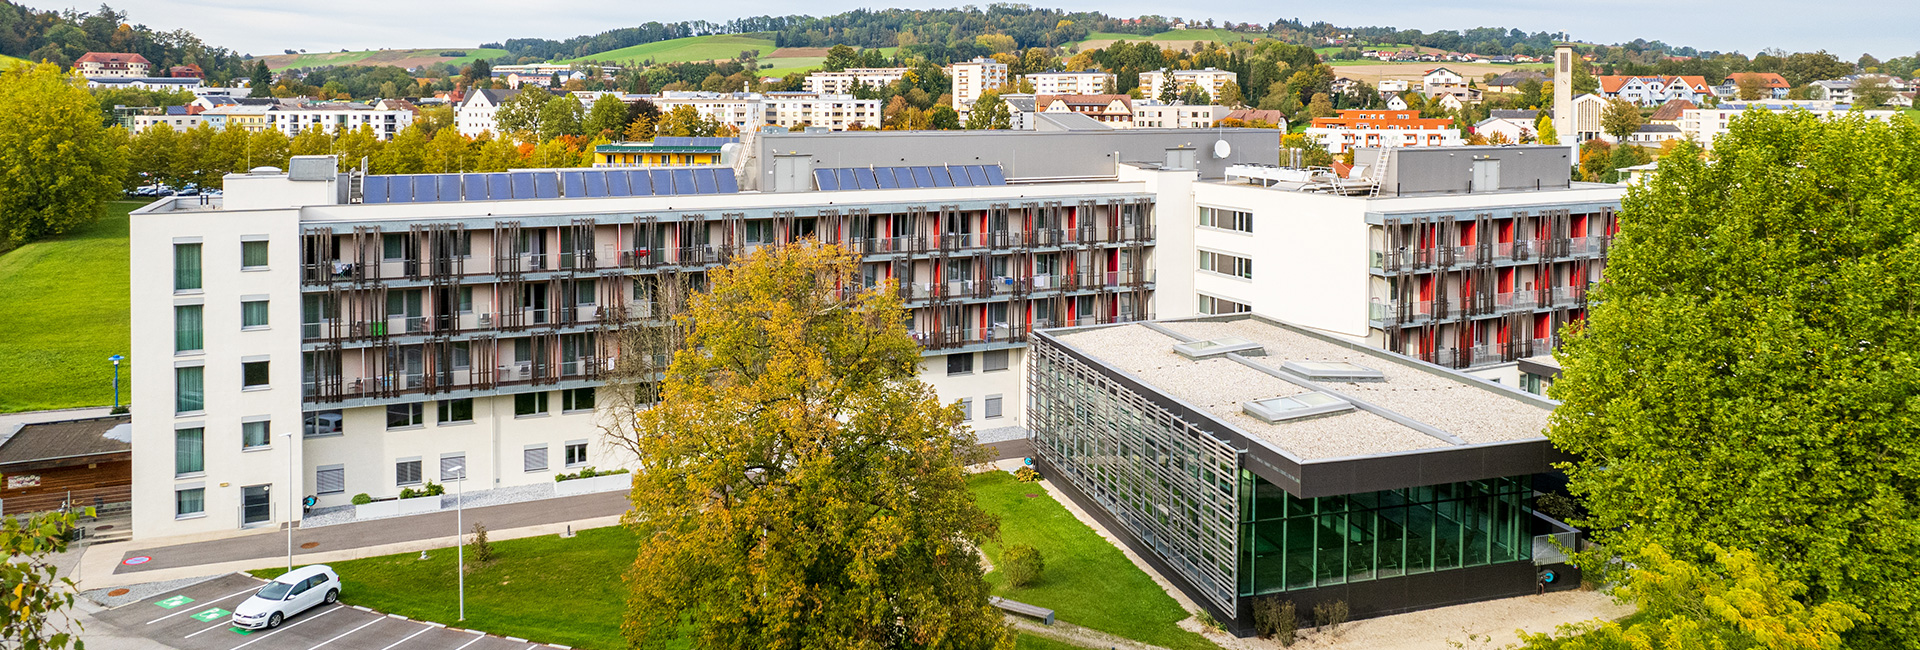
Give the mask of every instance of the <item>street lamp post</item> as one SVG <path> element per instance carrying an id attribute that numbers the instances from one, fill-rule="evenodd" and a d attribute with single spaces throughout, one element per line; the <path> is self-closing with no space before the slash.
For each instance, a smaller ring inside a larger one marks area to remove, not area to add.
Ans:
<path id="1" fill-rule="evenodd" d="M 113 383 L 114 399 L 114 411 L 118 411 L 121 405 L 120 396 L 120 372 L 121 362 L 126 358 L 116 353 L 109 358 L 113 365 L 114 371 Z"/>
<path id="2" fill-rule="evenodd" d="M 463 521 L 464 491 L 464 480 L 466 476 L 466 470 L 463 459 L 460 473 L 456 479 L 457 484 L 456 509 L 456 532 L 457 576 L 459 596 L 459 604 L 458 621 L 464 621 L 464 525 Z"/>
<path id="3" fill-rule="evenodd" d="M 293 570 L 293 514 L 299 506 L 298 495 L 299 490 L 294 488 L 295 472 L 293 454 L 294 437 L 292 431 L 282 433 L 286 441 L 286 452 L 288 459 L 288 488 L 290 503 L 289 509 L 284 523 L 287 529 L 287 542 L 286 546 L 287 568 L 288 573 Z"/>

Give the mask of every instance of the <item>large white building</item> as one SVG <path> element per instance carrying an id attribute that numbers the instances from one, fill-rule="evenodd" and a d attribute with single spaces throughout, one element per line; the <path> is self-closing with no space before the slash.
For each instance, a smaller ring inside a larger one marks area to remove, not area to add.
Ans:
<path id="1" fill-rule="evenodd" d="M 1033 84 L 1035 95 L 1100 95 L 1114 92 L 1117 82 L 1117 74 L 1095 70 L 1056 72 L 1055 71 L 1031 73 L 1024 76 L 1025 80 Z"/>
<path id="2" fill-rule="evenodd" d="M 498 134 L 497 114 L 501 104 L 521 91 L 517 89 L 478 89 L 470 91 L 456 111 L 456 124 L 460 133 L 470 138 L 477 138 L 483 133 L 492 132 Z"/>
<path id="3" fill-rule="evenodd" d="M 1237 73 L 1210 68 L 1198 70 L 1149 71 L 1140 73 L 1139 78 L 1140 87 L 1147 98 L 1158 98 L 1170 78 L 1176 93 L 1191 85 L 1196 86 L 1208 93 L 1209 97 L 1218 97 L 1221 90 L 1227 82 L 1237 82 Z"/>
<path id="4" fill-rule="evenodd" d="M 826 95 L 850 95 L 856 87 L 863 86 L 870 89 L 878 90 L 903 78 L 910 69 L 903 67 L 889 68 L 849 68 L 839 71 L 818 71 L 810 73 L 806 78 L 806 90 L 812 93 Z"/>
<path id="5" fill-rule="evenodd" d="M 1874 110 L 1856 109 L 1849 105 L 1825 100 L 1769 100 L 1749 102 L 1727 102 L 1711 108 L 1696 108 L 1683 111 L 1678 125 L 1680 136 L 1695 141 L 1710 151 L 1715 139 L 1728 131 L 1732 122 L 1749 110 L 1765 110 L 1777 112 L 1800 110 L 1808 111 L 1818 116 L 1827 117 L 1856 111 L 1871 119 L 1886 121 L 1900 111 L 1886 109 Z"/>
<path id="6" fill-rule="evenodd" d="M 652 96 L 638 97 L 651 102 L 664 113 L 678 106 L 689 106 L 704 116 L 728 125 L 743 133 L 768 125 L 791 128 L 797 126 L 815 126 L 837 131 L 879 126 L 882 119 L 882 105 L 877 99 L 861 100 L 849 95 L 823 95 L 807 92 L 745 93 L 721 93 L 697 91 L 671 91 Z"/>
<path id="7" fill-rule="evenodd" d="M 366 105 L 334 102 L 322 103 L 316 102 L 296 105 L 276 105 L 266 113 L 269 128 L 278 129 L 289 137 L 296 136 L 302 131 L 316 126 L 327 133 L 336 134 L 359 130 L 363 126 L 371 128 L 378 139 L 387 141 L 412 124 L 415 114 L 406 109 L 377 109 Z"/>
<path id="8" fill-rule="evenodd" d="M 984 92 L 1001 88 L 1008 83 L 1008 66 L 986 57 L 979 57 L 967 62 L 957 62 L 947 66 L 946 70 L 950 77 L 950 85 L 955 109 L 964 113 L 968 111 L 972 105 Z"/>
<path id="9" fill-rule="evenodd" d="M 1580 315 L 1586 282 L 1595 278 L 1621 188 L 1570 183 L 1565 148 L 1512 147 L 1398 152 L 1376 179 L 1333 179 L 1320 172 L 1275 169 L 1279 142 L 1265 129 L 1179 131 L 759 133 L 731 167 L 353 177 L 335 173 L 332 157 L 297 157 L 289 170 L 229 176 L 220 200 L 160 200 L 134 214 L 132 316 L 135 320 L 133 381 L 144 406 L 134 424 L 135 537 L 225 536 L 301 518 L 298 499 L 312 495 L 321 509 L 343 507 L 356 493 L 384 499 L 421 484 L 465 477 L 467 490 L 551 484 L 556 473 L 630 463 L 600 432 L 604 373 L 619 352 L 608 332 L 665 317 L 709 268 L 754 248 L 811 236 L 850 247 L 871 282 L 892 281 L 911 311 L 910 329 L 925 349 L 920 375 L 987 437 L 1021 434 L 1027 335 L 1043 328 L 1251 310 L 1505 381 L 1519 359 L 1552 344 L 1552 328 Z"/>
<path id="10" fill-rule="evenodd" d="M 1162 104 L 1156 100 L 1135 100 L 1132 105 L 1133 115 L 1132 126 L 1136 128 L 1209 128 L 1233 110 L 1226 106 L 1208 105 Z"/>

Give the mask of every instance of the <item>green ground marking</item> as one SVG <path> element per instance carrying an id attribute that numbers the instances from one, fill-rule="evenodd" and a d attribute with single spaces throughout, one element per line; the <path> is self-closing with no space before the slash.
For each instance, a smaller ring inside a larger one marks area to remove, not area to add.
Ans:
<path id="1" fill-rule="evenodd" d="M 245 629 L 236 627 L 230 627 L 229 630 L 239 635 L 245 636 L 251 634 L 252 630 Z"/>
<path id="2" fill-rule="evenodd" d="M 194 599 L 183 595 L 176 595 L 156 602 L 155 605 L 167 609 L 173 609 L 189 603 L 194 602 Z"/>
<path id="3" fill-rule="evenodd" d="M 216 607 L 193 615 L 190 617 L 203 622 L 208 622 L 223 617 L 231 615 L 231 611 Z"/>

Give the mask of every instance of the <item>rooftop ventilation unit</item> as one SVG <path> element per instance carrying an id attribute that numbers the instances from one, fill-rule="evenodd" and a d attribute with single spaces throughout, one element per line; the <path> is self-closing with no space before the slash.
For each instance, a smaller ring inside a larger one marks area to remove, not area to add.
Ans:
<path id="1" fill-rule="evenodd" d="M 1293 373 L 1318 381 L 1356 382 L 1361 381 L 1380 381 L 1385 379 L 1384 374 L 1380 371 L 1344 361 L 1288 361 L 1282 364 L 1282 368 Z"/>
<path id="2" fill-rule="evenodd" d="M 1213 339 L 1173 344 L 1174 351 L 1190 359 L 1200 360 L 1218 357 L 1231 353 L 1239 353 L 1249 356 L 1264 356 L 1264 348 L 1258 344 L 1239 337 L 1223 337 Z"/>
<path id="3" fill-rule="evenodd" d="M 1340 413 L 1356 408 L 1352 403 L 1325 393 L 1310 392 L 1289 396 L 1272 398 L 1243 403 L 1243 413 L 1269 424 L 1274 424 Z"/>

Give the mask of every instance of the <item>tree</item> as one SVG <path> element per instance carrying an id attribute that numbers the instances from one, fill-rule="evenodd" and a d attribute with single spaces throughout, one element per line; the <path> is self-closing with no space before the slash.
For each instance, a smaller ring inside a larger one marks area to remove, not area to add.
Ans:
<path id="1" fill-rule="evenodd" d="M 1749 101 L 1762 99 L 1766 89 L 1765 79 L 1758 73 L 1740 73 L 1735 75 L 1737 90 L 1737 97 L 1743 101 Z"/>
<path id="2" fill-rule="evenodd" d="M 450 128 L 457 130 L 457 113 L 452 106 L 442 105 L 422 106 L 413 123 L 423 128 L 429 136 L 436 135 L 441 131 Z"/>
<path id="3" fill-rule="evenodd" d="M 584 134 L 584 107 L 572 95 L 555 96 L 540 107 L 537 136 L 540 141 L 548 141 L 564 135 L 579 136 Z"/>
<path id="4" fill-rule="evenodd" d="M 266 166 L 286 169 L 289 161 L 291 143 L 289 138 L 278 129 L 263 129 L 259 131 L 250 133 L 248 139 L 248 157 L 247 168 Z"/>
<path id="5" fill-rule="evenodd" d="M 256 59 L 249 74 L 249 96 L 256 98 L 270 97 L 273 83 L 273 76 L 264 59 Z"/>
<path id="6" fill-rule="evenodd" d="M 6 172 L 0 175 L 0 241 L 17 244 L 41 237 L 62 234 L 95 221 L 104 211 L 106 202 L 118 196 L 125 176 L 127 152 L 118 147 L 99 118 L 98 107 L 79 74 L 62 74 L 58 66 L 46 63 L 31 65 L 17 65 L 0 74 L 0 169 Z"/>
<path id="7" fill-rule="evenodd" d="M 676 354 L 666 372 L 661 403 L 635 414 L 629 428 L 637 458 L 626 524 L 644 540 L 627 577 L 629 607 L 622 630 L 634 647 L 652 647 L 683 637 L 695 647 L 724 650 L 895 647 L 1012 649 L 1012 635 L 988 596 L 976 548 L 996 535 L 996 522 L 973 503 L 963 468 L 980 455 L 956 405 L 942 405 L 932 388 L 916 380 L 920 349 L 906 331 L 902 301 L 886 286 L 862 290 L 856 256 L 838 246 L 804 242 L 760 249 L 740 262 L 712 271 L 710 292 L 695 294 L 680 321 L 689 330 L 686 353 Z"/>
<path id="8" fill-rule="evenodd" d="M 409 125 L 381 147 L 375 159 L 371 162 L 373 173 L 386 174 L 415 174 L 442 171 L 428 167 L 425 156 L 432 141 L 418 125 Z"/>
<path id="9" fill-rule="evenodd" d="M 422 170 L 428 173 L 450 173 L 471 171 L 473 163 L 473 146 L 470 140 L 455 129 L 442 129 L 427 143 L 422 154 Z"/>
<path id="10" fill-rule="evenodd" d="M 1309 116 L 1313 118 L 1332 117 L 1337 114 L 1327 93 L 1317 93 L 1312 97 L 1308 107 Z"/>
<path id="11" fill-rule="evenodd" d="M 616 94 L 602 94 L 593 104 L 586 117 L 583 130 L 584 134 L 596 137 L 617 138 L 623 135 L 627 126 L 628 106 Z"/>
<path id="12" fill-rule="evenodd" d="M 1601 116 L 1602 130 L 1619 140 L 1624 141 L 1644 123 L 1638 107 L 1625 100 L 1615 98 L 1607 101 Z"/>
<path id="13" fill-rule="evenodd" d="M 476 59 L 473 63 L 466 67 L 463 73 L 468 87 L 476 89 L 485 88 L 487 83 L 492 80 L 491 67 L 490 63 L 484 59 Z"/>
<path id="14" fill-rule="evenodd" d="M 933 106 L 928 112 L 927 119 L 927 128 L 935 130 L 958 130 L 962 128 L 957 112 L 952 107 L 945 104 Z"/>
<path id="15" fill-rule="evenodd" d="M 10 559 L 0 563 L 0 584 L 8 587 L 0 592 L 0 647 L 28 650 L 84 650 L 85 644 L 78 638 L 78 625 L 66 630 L 54 621 L 64 610 L 72 606 L 77 590 L 70 579 L 59 576 L 57 567 L 48 561 L 49 556 L 66 551 L 68 544 L 68 534 L 77 520 L 76 513 L 53 513 L 31 516 L 11 516 L 0 518 L 0 555 Z"/>
<path id="16" fill-rule="evenodd" d="M 1864 108 L 1877 108 L 1883 106 L 1894 94 L 1883 77 L 1869 75 L 1860 77 L 1856 80 L 1853 90 L 1853 106 Z"/>
<path id="17" fill-rule="evenodd" d="M 1775 570 L 1747 551 L 1723 549 L 1709 542 L 1710 562 L 1697 564 L 1675 558 L 1654 544 L 1636 554 L 1628 582 L 1617 589 L 1615 596 L 1638 605 L 1641 611 L 1623 621 L 1565 625 L 1556 634 L 1522 635 L 1525 650 L 1604 650 L 1632 648 L 1765 648 L 1769 650 L 1840 650 L 1845 647 L 1843 634 L 1867 618 L 1856 607 L 1842 603 L 1824 603 L 1809 607 L 1796 600 L 1807 592 L 1804 584 L 1780 578 Z"/>
<path id="18" fill-rule="evenodd" d="M 1218 96 L 1214 98 L 1214 103 L 1231 108 L 1239 108 L 1245 105 L 1245 100 L 1238 84 L 1230 80 L 1222 84 Z"/>
<path id="19" fill-rule="evenodd" d="M 657 136 L 682 137 L 699 137 L 719 135 L 724 125 L 701 114 L 690 105 L 681 105 L 675 107 L 660 118 L 656 126 Z"/>
<path id="20" fill-rule="evenodd" d="M 526 86 L 518 93 L 502 102 L 496 113 L 496 124 L 503 136 L 509 135 L 525 142 L 539 139 L 543 129 L 542 120 L 545 116 L 543 109 L 556 97 L 539 87 Z"/>
<path id="21" fill-rule="evenodd" d="M 1920 458 L 1920 440 L 1911 435 L 1917 404 L 1907 397 L 1920 389 L 1920 330 L 1907 313 L 1920 299 L 1920 197 L 1906 190 L 1920 180 L 1920 158 L 1920 126 L 1901 117 L 1888 124 L 1856 114 L 1826 120 L 1805 112 L 1760 112 L 1746 113 L 1715 141 L 1710 165 L 1696 144 L 1683 143 L 1663 159 L 1653 180 L 1627 191 L 1604 282 L 1589 294 L 1593 307 L 1583 325 L 1562 331 L 1561 377 L 1550 390 L 1559 401 L 1548 435 L 1557 447 L 1579 459 L 1565 468 L 1600 547 L 1628 555 L 1656 543 L 1685 562 L 1705 562 L 1712 554 L 1706 543 L 1754 551 L 1784 578 L 1808 585 L 1803 603 L 1848 602 L 1873 617 L 1847 640 L 1855 648 L 1920 648 L 1920 481 L 1910 459 Z M 1581 566 L 1603 573 L 1616 565 L 1591 556 Z"/>
<path id="22" fill-rule="evenodd" d="M 971 130 L 1010 129 L 1010 116 L 1007 104 L 999 98 L 998 91 L 987 91 L 975 103 L 967 118 L 967 129 Z"/>
<path id="23" fill-rule="evenodd" d="M 1851 74 L 1854 65 L 1840 60 L 1837 56 L 1822 50 L 1817 52 L 1807 52 L 1795 53 L 1786 57 L 1780 72 L 1791 85 L 1797 86 L 1821 80 L 1836 79 Z"/>
<path id="24" fill-rule="evenodd" d="M 1197 85 L 1190 83 L 1183 88 L 1180 94 L 1180 102 L 1188 105 L 1201 106 L 1213 104 L 1213 98 L 1208 92 Z"/>
<path id="25" fill-rule="evenodd" d="M 821 66 L 824 71 L 839 71 L 859 65 L 855 49 L 845 44 L 838 44 L 831 47 Z"/>
<path id="26" fill-rule="evenodd" d="M 1553 118 L 1550 113 L 1542 112 L 1536 118 L 1535 126 L 1537 143 L 1551 145 L 1560 144 Z"/>
<path id="27" fill-rule="evenodd" d="M 290 140 L 290 156 L 319 155 L 325 155 L 332 152 L 332 137 L 317 124 L 309 126 Z"/>
<path id="28" fill-rule="evenodd" d="M 369 125 L 363 125 L 358 129 L 338 133 L 333 143 L 333 153 L 337 155 L 340 172 L 359 168 L 364 158 L 370 166 L 377 160 L 383 144 Z"/>

